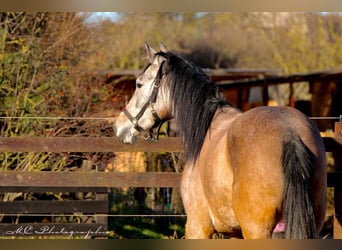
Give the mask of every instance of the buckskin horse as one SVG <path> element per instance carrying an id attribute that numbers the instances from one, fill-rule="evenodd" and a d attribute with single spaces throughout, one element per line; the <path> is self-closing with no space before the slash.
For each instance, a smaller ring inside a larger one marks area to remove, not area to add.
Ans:
<path id="1" fill-rule="evenodd" d="M 211 238 L 216 231 L 233 235 L 241 231 L 244 238 L 270 238 L 276 225 L 281 222 L 285 224 L 285 238 L 299 239 L 310 238 L 318 238 L 325 218 L 327 179 L 325 153 L 324 146 L 318 130 L 312 122 L 298 110 L 288 107 L 259 107 L 243 112 L 233 107 L 220 94 L 218 88 L 198 66 L 178 55 L 169 51 L 165 46 L 161 45 L 159 53 L 145 43 L 149 64 L 136 79 L 136 90 L 127 105 L 114 121 L 114 130 L 117 137 L 124 143 L 134 143 L 138 135 L 142 134 L 145 139 L 154 139 L 152 130 L 163 121 L 174 118 L 184 145 L 184 154 L 186 162 L 181 181 L 181 194 L 187 217 L 185 232 L 185 238 Z"/>

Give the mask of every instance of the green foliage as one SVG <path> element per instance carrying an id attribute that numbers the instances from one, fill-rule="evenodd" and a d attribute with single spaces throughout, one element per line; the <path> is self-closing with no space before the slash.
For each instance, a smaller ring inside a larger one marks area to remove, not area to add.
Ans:
<path id="1" fill-rule="evenodd" d="M 68 115 L 74 112 L 74 108 L 72 104 L 75 94 L 79 92 L 74 86 L 76 69 L 81 57 L 89 53 L 86 46 L 87 39 L 90 35 L 90 30 L 83 28 L 83 18 L 74 13 L 0 13 L 0 117 L 16 117 L 14 118 L 0 118 L 1 136 L 9 137 L 18 136 L 47 136 L 52 131 L 48 128 L 53 124 L 37 119 L 24 119 L 25 117 L 48 116 L 59 116 Z M 20 169 L 37 170 L 46 168 L 46 162 L 49 157 L 48 153 L 35 154 L 35 156 L 28 154 L 2 153 L 0 157 L 2 169 Z M 62 165 L 63 160 L 50 168 L 57 169 Z M 58 131 L 62 128 L 54 128 Z M 85 103 L 88 99 L 83 99 Z"/>

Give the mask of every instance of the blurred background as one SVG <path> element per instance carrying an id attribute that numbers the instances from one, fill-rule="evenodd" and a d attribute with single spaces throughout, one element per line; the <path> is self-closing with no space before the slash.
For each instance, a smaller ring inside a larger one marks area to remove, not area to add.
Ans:
<path id="1" fill-rule="evenodd" d="M 238 100 L 238 92 L 226 92 L 227 98 L 244 110 L 260 105 L 290 105 L 292 100 L 303 104 L 308 115 L 323 116 L 338 116 L 341 111 L 341 89 L 336 82 L 341 81 L 342 45 L 342 15 L 338 13 L 295 13 L 289 12 L 259 13 L 165 12 L 144 13 L 136 12 L 98 12 L 94 13 L 58 12 L 2 12 L 0 18 L 0 137 L 30 136 L 113 136 L 111 120 L 125 105 L 134 89 L 135 78 L 147 63 L 144 42 L 148 42 L 157 50 L 161 42 L 171 50 L 181 54 L 206 70 L 212 79 L 228 84 L 235 81 L 254 80 L 298 74 L 306 75 L 315 72 L 332 72 L 337 77 L 318 87 L 314 85 L 314 81 L 299 81 L 291 88 L 289 84 L 276 85 L 267 89 L 267 101 L 263 89 L 248 89 L 242 102 Z M 0 170 L 47 171 L 75 171 L 84 167 L 98 171 L 163 171 L 180 172 L 182 168 L 182 154 L 122 153 L 39 153 L 0 153 Z M 169 189 L 130 189 L 112 189 L 110 200 L 112 214 L 149 212 L 183 214 L 179 191 Z M 184 217 L 169 219 L 142 218 L 138 219 L 122 218 L 109 222 L 114 238 L 144 238 L 183 237 Z M 3 201 L 22 199 L 41 199 L 35 194 L 13 193 L 2 193 L 0 197 Z M 78 195 L 58 194 L 47 194 L 43 199 L 80 199 Z M 331 123 L 318 124 L 322 132 L 331 131 Z M 2 215 L 2 221 L 18 221 L 21 219 Z M 175 133 L 167 126 L 162 132 L 169 135 Z M 82 117 L 99 119 L 81 120 Z"/>

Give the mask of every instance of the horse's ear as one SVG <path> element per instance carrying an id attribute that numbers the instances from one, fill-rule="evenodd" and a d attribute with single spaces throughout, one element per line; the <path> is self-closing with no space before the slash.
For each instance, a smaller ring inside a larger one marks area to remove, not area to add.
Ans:
<path id="1" fill-rule="evenodd" d="M 157 52 L 146 42 L 145 41 L 145 46 L 147 54 L 148 59 L 150 63 L 152 63 L 154 58 L 154 56 Z"/>
<path id="2" fill-rule="evenodd" d="M 164 44 L 160 43 L 160 51 L 164 53 L 167 53 L 169 50 L 168 49 Z"/>

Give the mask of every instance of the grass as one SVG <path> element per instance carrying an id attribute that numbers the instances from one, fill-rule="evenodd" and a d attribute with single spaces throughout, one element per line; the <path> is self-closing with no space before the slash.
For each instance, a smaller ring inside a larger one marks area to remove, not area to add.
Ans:
<path id="1" fill-rule="evenodd" d="M 128 217 L 111 217 L 109 220 L 109 231 L 112 231 L 108 238 L 119 239 L 175 239 L 184 237 L 184 232 L 185 218 L 181 217 L 148 217 L 144 216 L 140 217 Z"/>
<path id="2" fill-rule="evenodd" d="M 131 190 L 127 190 L 127 192 L 113 191 L 110 198 L 111 204 L 111 215 L 108 219 L 108 230 L 111 232 L 108 238 L 119 239 L 159 239 L 180 238 L 184 237 L 185 217 L 173 216 L 167 206 L 163 206 L 156 201 L 154 210 L 145 204 L 149 204 L 149 198 L 145 199 L 139 203 L 133 198 L 133 189 Z"/>

